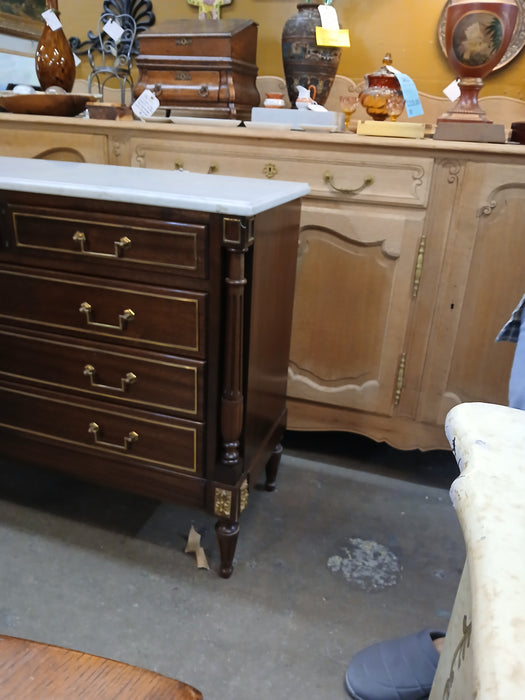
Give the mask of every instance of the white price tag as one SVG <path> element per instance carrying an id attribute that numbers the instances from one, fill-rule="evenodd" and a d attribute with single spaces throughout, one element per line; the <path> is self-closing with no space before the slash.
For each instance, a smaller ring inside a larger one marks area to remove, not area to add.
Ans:
<path id="1" fill-rule="evenodd" d="M 454 80 L 446 87 L 442 91 L 451 102 L 455 102 L 459 98 L 461 93 L 460 90 L 459 85 L 457 80 Z"/>
<path id="2" fill-rule="evenodd" d="M 111 19 L 103 26 L 103 31 L 107 34 L 117 43 L 119 42 L 122 35 L 124 31 L 118 22 L 112 19 Z"/>
<path id="3" fill-rule="evenodd" d="M 75 54 L 73 54 L 75 66 L 78 67 L 81 63 L 82 62 L 80 58 Z"/>
<path id="4" fill-rule="evenodd" d="M 335 8 L 327 4 L 322 4 L 324 5 L 319 5 L 318 9 L 321 19 L 321 25 L 324 29 L 331 30 L 339 30 L 339 24 L 337 14 Z"/>
<path id="5" fill-rule="evenodd" d="M 421 115 L 424 113 L 416 86 L 413 80 L 407 75 L 389 65 L 387 68 L 396 75 L 402 91 L 405 102 L 405 107 L 407 115 L 409 118 Z"/>
<path id="6" fill-rule="evenodd" d="M 146 88 L 131 106 L 133 112 L 138 118 L 143 119 L 151 116 L 160 106 L 160 102 L 153 92 Z"/>
<path id="7" fill-rule="evenodd" d="M 47 25 L 54 31 L 61 28 L 62 24 L 53 10 L 49 9 L 42 13 L 41 15 Z"/>

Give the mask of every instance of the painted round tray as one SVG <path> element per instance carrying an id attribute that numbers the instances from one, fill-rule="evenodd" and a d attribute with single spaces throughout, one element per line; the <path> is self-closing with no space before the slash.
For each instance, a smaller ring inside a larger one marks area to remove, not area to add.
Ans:
<path id="1" fill-rule="evenodd" d="M 75 116 L 85 109 L 87 102 L 98 100 L 95 95 L 84 93 L 50 94 L 42 92 L 38 92 L 30 94 L 19 94 L 6 91 L 0 94 L 0 111 L 6 111 L 12 113 L 38 115 L 61 116 Z"/>

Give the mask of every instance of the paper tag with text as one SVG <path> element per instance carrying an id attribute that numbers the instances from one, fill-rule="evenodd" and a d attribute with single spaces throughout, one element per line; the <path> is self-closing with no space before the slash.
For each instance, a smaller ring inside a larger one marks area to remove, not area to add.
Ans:
<path id="1" fill-rule="evenodd" d="M 347 29 L 328 30 L 322 27 L 316 27 L 316 43 L 320 46 L 331 46 L 350 47 L 350 42 L 349 33 Z"/>
<path id="2" fill-rule="evenodd" d="M 442 91 L 451 102 L 455 102 L 459 98 L 461 94 L 458 81 L 454 80 L 447 86 Z"/>
<path id="3" fill-rule="evenodd" d="M 62 24 L 53 10 L 49 9 L 42 13 L 41 15 L 47 25 L 54 31 L 61 28 Z"/>
<path id="4" fill-rule="evenodd" d="M 339 30 L 339 24 L 337 14 L 335 9 L 332 5 L 324 4 L 317 7 L 321 18 L 321 25 L 324 29 L 333 30 Z"/>
<path id="5" fill-rule="evenodd" d="M 133 113 L 139 118 L 143 119 L 151 116 L 160 106 L 160 102 L 153 92 L 146 88 L 131 106 Z"/>
<path id="6" fill-rule="evenodd" d="M 409 76 L 389 65 L 387 69 L 395 74 L 399 82 L 405 101 L 405 107 L 408 118 L 424 114 L 424 112 L 415 83 Z"/>
<path id="7" fill-rule="evenodd" d="M 111 19 L 103 26 L 103 31 L 107 34 L 117 43 L 119 42 L 121 37 L 124 32 L 124 30 L 119 23 L 112 19 Z"/>

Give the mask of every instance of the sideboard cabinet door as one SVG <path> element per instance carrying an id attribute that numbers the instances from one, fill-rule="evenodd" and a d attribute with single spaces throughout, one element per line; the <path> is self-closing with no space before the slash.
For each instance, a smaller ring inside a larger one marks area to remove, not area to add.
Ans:
<path id="1" fill-rule="evenodd" d="M 508 384 L 515 346 L 508 342 L 495 343 L 496 336 L 525 292 L 525 240 L 523 218 L 525 207 L 525 172 L 523 166 L 510 164 L 466 162 L 461 194 L 455 213 L 436 306 L 420 400 L 419 419 L 442 425 L 448 411 L 457 403 L 481 401 L 506 405 L 508 401 Z"/>
<path id="2" fill-rule="evenodd" d="M 391 207 L 336 204 L 320 206 L 307 200 L 303 205 L 298 261 L 287 396 L 300 400 L 382 414 L 391 415 L 399 398 L 396 394 L 397 377 L 403 368 L 404 344 L 413 296 L 414 273 L 424 212 Z M 289 427 L 294 428 L 294 407 L 290 411 Z"/>

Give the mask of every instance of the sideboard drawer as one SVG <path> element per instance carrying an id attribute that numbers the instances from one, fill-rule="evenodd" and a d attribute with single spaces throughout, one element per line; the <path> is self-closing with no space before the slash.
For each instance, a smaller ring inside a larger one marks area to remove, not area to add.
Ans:
<path id="1" fill-rule="evenodd" d="M 125 413 L 118 409 L 112 410 L 107 404 L 48 395 L 28 389 L 0 386 L 0 426 L 18 432 L 31 438 L 82 449 L 109 456 L 122 455 L 131 464 L 148 468 L 152 466 L 201 474 L 203 461 L 202 448 L 204 437 L 204 427 L 202 423 L 180 420 L 157 414 L 146 415 L 135 412 Z"/>
<path id="2" fill-rule="evenodd" d="M 49 276 L 37 273 L 26 273 L 5 268 L 0 271 L 0 317 L 7 321 L 61 333 L 65 331 L 96 339 L 111 339 L 115 342 L 124 342 L 131 345 L 168 352 L 181 352 L 203 357 L 206 345 L 206 293 L 190 292 L 161 288 L 151 289 L 124 288 L 106 280 L 91 278 L 89 282 L 59 273 Z"/>
<path id="3" fill-rule="evenodd" d="M 28 207 L 10 207 L 10 217 L 12 225 L 15 251 L 19 255 L 37 255 L 42 265 L 51 266 L 59 253 L 71 264 L 91 262 L 94 272 L 101 274 L 106 269 L 111 273 L 117 264 L 133 269 L 147 266 L 180 275 L 202 278 L 207 277 L 207 226 L 180 222 L 160 223 L 135 218 L 127 220 L 119 216 L 118 221 L 98 220 L 96 214 L 88 218 L 74 211 L 65 211 L 58 213 L 49 209 Z"/>
<path id="4" fill-rule="evenodd" d="M 432 158 L 412 158 L 408 159 L 386 156 L 370 156 L 362 160 L 343 156 L 332 158 L 329 162 L 321 161 L 312 165 L 310 182 L 312 195 L 330 196 L 338 200 L 370 202 L 419 207 L 426 207 L 428 203 L 433 163 Z"/>
<path id="5" fill-rule="evenodd" d="M 71 338 L 66 341 L 38 334 L 27 335 L 17 331 L 0 329 L 0 378 L 28 382 L 52 389 L 72 391 L 96 398 L 102 398 L 138 408 L 149 408 L 159 412 L 175 413 L 187 418 L 203 420 L 204 389 L 206 364 L 201 361 L 150 353 L 142 351 L 140 355 L 125 353 L 118 347 L 108 347 L 102 344 L 92 342 L 85 344 L 76 339 Z"/>
<path id="6" fill-rule="evenodd" d="M 395 156 L 370 154 L 366 158 L 354 154 L 345 147 L 339 153 L 331 152 L 328 158 L 320 148 L 315 154 L 310 151 L 302 155 L 298 161 L 297 149 L 277 143 L 264 149 L 258 144 L 245 143 L 246 128 L 228 129 L 229 135 L 233 133 L 236 143 L 230 141 L 226 144 L 214 143 L 212 147 L 208 139 L 203 138 L 200 142 L 171 138 L 169 145 L 163 140 L 134 137 L 129 142 L 131 152 L 132 165 L 150 168 L 178 168 L 199 173 L 216 173 L 222 175 L 241 175 L 245 177 L 306 182 L 311 186 L 311 196 L 326 198 L 331 201 L 346 201 L 408 206 L 422 208 L 427 207 L 432 176 L 433 159 L 421 157 L 400 158 Z M 250 158 L 246 155 L 249 148 Z"/>

